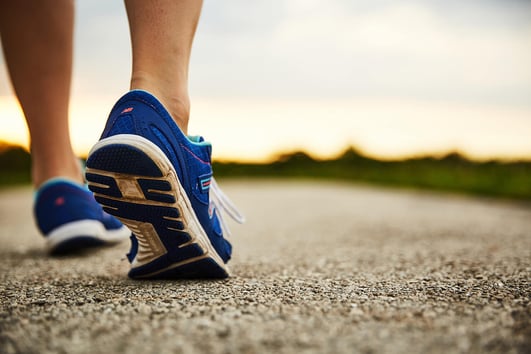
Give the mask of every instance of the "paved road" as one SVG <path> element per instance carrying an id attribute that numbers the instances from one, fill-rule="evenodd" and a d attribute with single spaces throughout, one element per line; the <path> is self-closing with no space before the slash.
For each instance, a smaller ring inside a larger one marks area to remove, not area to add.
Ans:
<path id="1" fill-rule="evenodd" d="M 7 353 L 310 353 L 529 353 L 531 349 L 531 205 L 485 199 L 310 182 L 245 182 L 227 181 L 221 184 L 247 214 L 248 223 L 242 227 L 232 226 L 236 254 L 232 262 L 233 277 L 225 281 L 131 281 L 124 276 L 129 266 L 124 256 L 129 245 L 124 244 L 81 257 L 50 259 L 42 251 L 43 242 L 36 233 L 31 216 L 31 190 L 25 188 L 0 191 L 0 278 L 0 353 Z"/>

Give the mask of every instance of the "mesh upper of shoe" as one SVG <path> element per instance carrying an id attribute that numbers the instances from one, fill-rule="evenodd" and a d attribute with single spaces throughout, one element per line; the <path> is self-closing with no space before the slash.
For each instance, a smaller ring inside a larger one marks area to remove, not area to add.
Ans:
<path id="1" fill-rule="evenodd" d="M 44 183 L 37 191 L 35 195 L 34 210 L 34 214 L 37 225 L 39 229 L 45 236 L 56 228 L 71 222 L 83 220 L 99 220 L 109 230 L 122 228 L 122 224 L 118 220 L 104 212 L 100 205 L 96 202 L 91 192 L 82 186 L 62 178 L 55 178 Z"/>

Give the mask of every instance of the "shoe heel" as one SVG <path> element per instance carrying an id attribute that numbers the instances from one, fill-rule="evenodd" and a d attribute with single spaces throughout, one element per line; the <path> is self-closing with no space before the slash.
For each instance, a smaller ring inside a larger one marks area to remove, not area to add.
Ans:
<path id="1" fill-rule="evenodd" d="M 130 229 L 136 237 L 138 242 L 137 254 L 133 259 L 129 276 L 133 278 L 149 277 L 174 278 L 196 277 L 201 278 L 224 278 L 229 275 L 224 263 L 214 249 L 193 213 L 186 196 L 171 165 L 164 161 L 165 157 L 158 147 L 152 149 L 149 141 L 140 137 L 135 137 L 125 144 L 122 137 L 114 136 L 98 143 L 91 152 L 87 161 L 86 176 L 89 188 L 105 211 L 116 217 Z"/>

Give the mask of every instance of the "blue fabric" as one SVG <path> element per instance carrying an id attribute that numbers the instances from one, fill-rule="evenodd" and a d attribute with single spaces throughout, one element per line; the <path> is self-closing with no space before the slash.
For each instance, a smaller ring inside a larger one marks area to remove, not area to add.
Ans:
<path id="1" fill-rule="evenodd" d="M 200 137 L 194 137 L 193 141 L 183 134 L 168 112 L 154 96 L 147 92 L 139 90 L 134 90 L 124 95 L 115 105 L 112 110 L 101 138 L 106 138 L 119 134 L 132 134 L 142 136 L 157 145 L 166 155 L 174 167 L 180 182 L 190 200 L 197 217 L 215 249 L 226 263 L 231 257 L 231 245 L 223 237 L 219 222 L 215 213 L 209 214 L 209 194 L 201 183 L 205 176 L 212 176 L 211 157 L 212 149 L 210 144 Z M 133 246 L 130 257 L 132 259 L 137 248 Z"/>
<path id="2" fill-rule="evenodd" d="M 37 191 L 35 196 L 34 211 L 35 220 L 40 231 L 46 236 L 54 229 L 70 222 L 85 220 L 97 220 L 103 223 L 108 230 L 118 229 L 123 226 L 117 219 L 103 212 L 102 208 L 95 200 L 91 192 L 82 186 L 67 180 L 58 178 L 50 180 L 43 184 Z"/>

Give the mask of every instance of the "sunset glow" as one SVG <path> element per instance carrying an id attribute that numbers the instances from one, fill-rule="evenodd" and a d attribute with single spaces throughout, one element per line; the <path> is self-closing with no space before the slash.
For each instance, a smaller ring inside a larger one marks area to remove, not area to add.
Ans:
<path id="1" fill-rule="evenodd" d="M 373 157 L 389 159 L 429 154 L 442 154 L 456 150 L 474 158 L 531 159 L 531 3 L 524 1 L 474 1 L 466 2 L 425 0 L 388 1 L 334 0 L 296 1 L 236 0 L 226 3 L 206 0 L 194 43 L 190 71 L 190 89 L 192 108 L 189 134 L 202 135 L 213 143 L 214 158 L 243 161 L 267 161 L 284 152 L 303 150 L 319 158 L 333 157 L 352 145 Z M 98 139 L 112 105 L 127 89 L 130 77 L 131 59 L 127 20 L 123 3 L 95 0 L 77 2 L 74 63 L 71 109 L 71 129 L 74 148 L 79 155 L 85 155 Z M 28 147 L 28 132 L 8 81 L 5 62 L 0 58 L 0 139 Z"/>
<path id="2" fill-rule="evenodd" d="M 194 100 L 189 133 L 203 135 L 213 143 L 215 158 L 225 160 L 252 161 L 267 161 L 280 152 L 303 150 L 319 158 L 333 157 L 348 147 L 353 146 L 372 156 L 383 158 L 399 158 L 427 154 L 441 154 L 451 151 L 458 150 L 475 159 L 501 158 L 506 159 L 531 158 L 531 125 L 529 121 L 531 110 L 481 105 L 446 104 L 392 100 L 330 100 L 324 101 L 215 99 L 199 98 Z M 114 98 L 94 97 L 89 100 L 73 99 L 71 113 L 71 130 L 74 147 L 78 155 L 85 156 L 93 144 L 98 140 Z M 4 127 L 0 133 L 0 139 L 28 147 L 28 136 L 21 111 L 13 97 L 1 97 L 0 102 L 0 124 Z"/>

